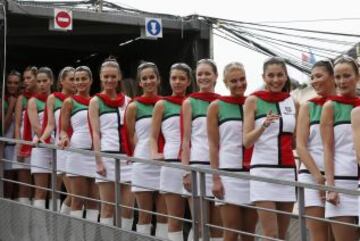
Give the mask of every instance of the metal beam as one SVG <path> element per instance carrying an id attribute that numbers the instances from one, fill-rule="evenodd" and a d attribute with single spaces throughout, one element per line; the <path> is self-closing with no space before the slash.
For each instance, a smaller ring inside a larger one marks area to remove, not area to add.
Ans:
<path id="1" fill-rule="evenodd" d="M 168 15 L 154 14 L 150 14 L 130 13 L 125 11 L 101 12 L 92 11 L 87 9 L 72 9 L 74 21 L 79 20 L 108 23 L 121 24 L 143 27 L 145 23 L 144 18 L 147 17 L 158 17 L 162 19 L 163 28 L 168 29 L 202 31 L 209 31 L 209 28 L 207 24 L 197 18 L 193 17 L 188 17 L 184 18 L 176 16 L 170 17 Z M 13 0 L 8 0 L 8 9 L 10 13 L 15 14 L 27 15 L 36 17 L 40 17 L 53 18 L 53 8 L 46 6 L 35 6 L 27 5 L 16 2 Z M 207 37 L 204 33 L 202 37 Z"/>

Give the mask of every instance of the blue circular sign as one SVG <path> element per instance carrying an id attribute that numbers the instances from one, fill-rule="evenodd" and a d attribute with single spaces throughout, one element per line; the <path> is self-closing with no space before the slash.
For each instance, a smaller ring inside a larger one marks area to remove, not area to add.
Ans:
<path id="1" fill-rule="evenodd" d="M 159 22 L 155 20 L 150 20 L 147 24 L 146 29 L 148 33 L 154 36 L 155 36 L 159 34 L 161 30 L 161 26 Z"/>

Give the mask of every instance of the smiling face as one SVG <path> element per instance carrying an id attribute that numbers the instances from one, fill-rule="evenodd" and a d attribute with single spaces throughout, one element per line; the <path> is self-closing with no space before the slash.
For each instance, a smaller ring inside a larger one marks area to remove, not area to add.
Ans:
<path id="1" fill-rule="evenodd" d="M 265 83 L 266 87 L 267 90 L 271 92 L 281 92 L 285 86 L 287 81 L 288 81 L 288 77 L 286 71 L 282 65 L 280 64 L 268 64 L 266 68 L 263 75 L 263 79 Z"/>
<path id="2" fill-rule="evenodd" d="M 91 88 L 92 81 L 90 78 L 89 74 L 85 71 L 76 71 L 75 74 L 75 87 L 78 93 L 88 94 L 90 91 L 90 86 Z"/>
<path id="3" fill-rule="evenodd" d="M 139 75 L 139 84 L 142 89 L 144 94 L 155 94 L 157 93 L 157 89 L 160 82 L 160 80 L 154 69 L 150 67 L 148 67 L 143 69 L 142 69 Z"/>
<path id="4" fill-rule="evenodd" d="M 358 81 L 359 77 L 359 73 L 356 71 L 351 63 L 343 62 L 336 64 L 334 68 L 334 72 L 335 82 L 337 86 L 338 92 L 341 96 L 346 96 L 351 97 L 356 96 L 356 85 Z"/>
<path id="5" fill-rule="evenodd" d="M 108 66 L 101 68 L 100 79 L 102 83 L 102 86 L 105 91 L 114 90 L 116 90 L 117 87 L 121 78 L 119 70 L 117 68 L 109 66 Z"/>
<path id="6" fill-rule="evenodd" d="M 190 80 L 186 72 L 182 70 L 177 69 L 173 69 L 170 73 L 170 85 L 174 96 L 184 96 L 187 88 L 190 84 Z"/>
<path id="7" fill-rule="evenodd" d="M 200 90 L 200 92 L 213 92 L 214 88 L 216 83 L 217 75 L 214 71 L 212 66 L 208 64 L 204 63 L 202 63 L 198 65 L 196 69 L 196 82 Z"/>
<path id="8" fill-rule="evenodd" d="M 9 75 L 7 79 L 6 84 L 7 93 L 10 95 L 16 95 L 18 93 L 20 86 L 20 76 L 11 74 L 13 75 Z"/>
<path id="9" fill-rule="evenodd" d="M 226 86 L 230 91 L 231 96 L 240 97 L 240 96 L 244 96 L 245 90 L 246 92 L 247 82 L 245 72 L 243 69 L 236 68 L 229 71 L 224 75 L 224 81 Z"/>
<path id="10" fill-rule="evenodd" d="M 37 76 L 37 87 L 39 91 L 40 94 L 49 94 L 51 89 L 51 84 L 52 86 L 53 80 L 45 73 L 38 73 Z"/>
<path id="11" fill-rule="evenodd" d="M 325 97 L 330 95 L 334 87 L 334 76 L 324 67 L 319 67 L 321 66 L 317 67 L 314 67 L 311 72 L 311 80 L 310 84 L 314 89 L 317 94 L 318 95 L 323 96 Z"/>

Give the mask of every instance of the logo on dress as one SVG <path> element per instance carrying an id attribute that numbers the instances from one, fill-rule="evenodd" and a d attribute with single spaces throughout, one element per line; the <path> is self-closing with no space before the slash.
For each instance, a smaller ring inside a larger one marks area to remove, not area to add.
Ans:
<path id="1" fill-rule="evenodd" d="M 284 110 L 285 108 L 284 114 L 289 114 L 287 115 L 293 114 L 292 109 L 290 106 L 285 106 Z"/>

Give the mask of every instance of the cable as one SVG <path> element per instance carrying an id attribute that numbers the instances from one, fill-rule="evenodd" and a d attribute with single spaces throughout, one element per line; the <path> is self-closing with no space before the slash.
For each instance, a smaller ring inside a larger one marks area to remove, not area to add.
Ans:
<path id="1" fill-rule="evenodd" d="M 282 23 L 280 24 L 295 23 L 306 23 L 317 22 L 321 22 L 346 21 L 359 21 L 360 19 L 360 18 L 356 17 L 351 17 L 347 18 L 343 18 L 325 19 L 317 19 L 299 20 L 293 20 L 275 21 L 263 21 L 257 22 L 255 23 L 265 24 Z"/>
<path id="2" fill-rule="evenodd" d="M 259 28 L 247 26 L 238 25 L 229 23 L 225 23 L 228 24 L 231 26 L 235 26 L 239 28 L 256 30 L 257 31 L 266 32 L 279 35 L 283 35 L 292 37 L 299 38 L 307 39 L 316 41 L 323 42 L 346 45 L 353 45 L 357 43 L 355 42 L 353 42 L 341 40 L 332 40 L 327 38 L 323 38 L 307 36 L 300 35 L 288 33 L 280 32 L 275 31 L 266 29 Z"/>
<path id="3" fill-rule="evenodd" d="M 5 115 L 5 98 L 6 78 L 6 74 L 7 54 L 7 15 L 6 8 L 3 2 L 2 3 L 0 2 L 2 8 L 3 14 L 3 23 L 4 21 L 3 28 L 3 59 L 2 64 L 3 62 L 2 79 L 3 79 L 2 84 L 2 99 L 1 97 L 2 104 L 1 109 L 2 119 L 4 119 Z M 5 122 L 3 121 L 1 121 L 1 129 L 3 133 L 0 133 L 2 135 L 3 135 L 5 127 Z"/>
<path id="4" fill-rule="evenodd" d="M 278 26 L 269 25 L 256 23 L 241 21 L 231 20 L 219 18 L 214 18 L 203 16 L 202 17 L 212 20 L 214 22 L 215 20 L 215 22 L 219 20 L 227 22 L 233 22 L 245 25 L 251 25 L 263 27 L 274 28 L 278 29 L 289 30 L 299 32 L 305 32 L 322 34 L 329 35 L 334 35 L 348 37 L 353 37 L 360 38 L 360 35 L 355 34 L 351 34 L 334 32 L 330 32 L 313 30 L 298 28 L 294 28 Z"/>

